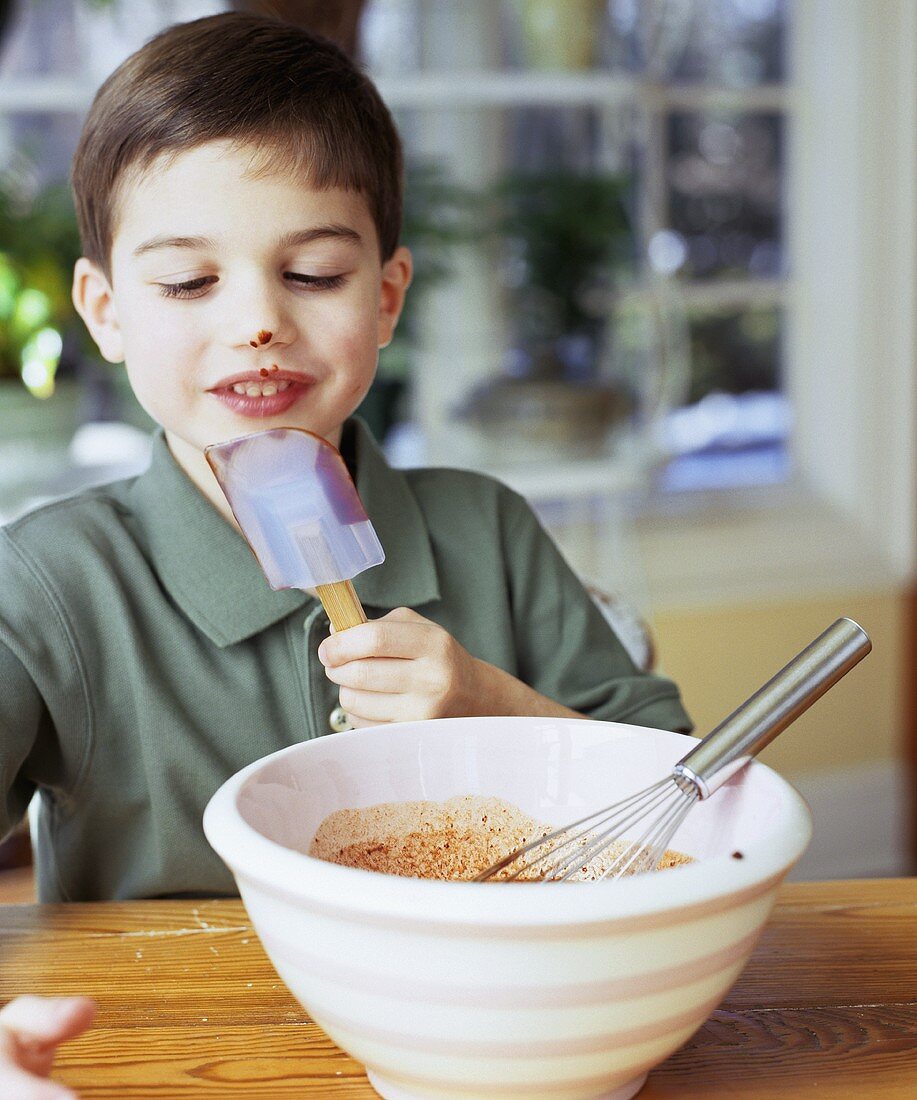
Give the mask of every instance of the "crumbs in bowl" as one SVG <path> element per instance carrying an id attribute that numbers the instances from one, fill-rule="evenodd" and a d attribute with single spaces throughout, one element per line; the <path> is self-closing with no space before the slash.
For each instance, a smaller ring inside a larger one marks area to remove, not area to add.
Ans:
<path id="1" fill-rule="evenodd" d="M 468 795 L 455 797 L 443 802 L 421 801 L 383 803 L 367 807 L 337 810 L 322 821 L 308 851 L 314 857 L 350 867 L 409 877 L 449 880 L 469 880 L 522 845 L 545 836 L 556 827 L 534 820 L 515 806 L 500 799 Z M 598 880 L 620 849 L 620 843 L 591 858 L 572 878 L 584 881 Z M 657 869 L 693 862 L 690 856 L 667 849 Z M 536 880 L 544 876 L 534 869 L 524 872 L 519 878 Z M 494 879 L 509 877 L 511 870 L 507 868 Z"/>

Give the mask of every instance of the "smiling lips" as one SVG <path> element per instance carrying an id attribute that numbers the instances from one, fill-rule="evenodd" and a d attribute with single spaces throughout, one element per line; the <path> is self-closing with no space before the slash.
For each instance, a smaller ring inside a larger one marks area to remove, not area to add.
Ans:
<path id="1" fill-rule="evenodd" d="M 314 383 L 315 379 L 308 375 L 279 370 L 274 364 L 269 372 L 263 368 L 259 371 L 248 371 L 223 379 L 208 391 L 235 412 L 245 416 L 261 418 L 280 414 L 288 410 Z"/>

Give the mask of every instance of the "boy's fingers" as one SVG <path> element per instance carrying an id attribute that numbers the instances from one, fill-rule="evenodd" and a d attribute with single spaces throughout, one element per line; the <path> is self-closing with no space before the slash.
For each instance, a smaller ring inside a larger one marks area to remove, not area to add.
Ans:
<path id="1" fill-rule="evenodd" d="M 352 724 L 362 723 L 370 725 L 408 720 L 420 716 L 412 712 L 417 709 L 415 704 L 412 710 L 412 702 L 410 698 L 400 694 L 387 694 L 342 688 L 339 694 L 340 705 L 345 711 Z"/>
<path id="2" fill-rule="evenodd" d="M 413 687 L 413 679 L 408 668 L 412 663 L 402 659 L 374 658 L 376 659 L 351 661 L 341 665 L 329 666 L 324 670 L 327 678 L 340 686 L 365 691 L 385 693 L 401 693 Z"/>
<path id="3" fill-rule="evenodd" d="M 397 607 L 390 612 L 374 621 L 385 622 L 383 621 L 404 622 L 428 623 L 432 622 L 412 609 L 405 607 Z"/>
<path id="4" fill-rule="evenodd" d="M 42 1079 L 14 1066 L 0 1063 L 0 1096 L 25 1100 L 77 1100 L 76 1094 L 64 1086 L 46 1079 Z"/>
<path id="5" fill-rule="evenodd" d="M 0 1026 L 15 1037 L 18 1042 L 36 1048 L 55 1045 L 79 1034 L 91 1025 L 96 1012 L 95 1002 L 86 997 L 43 997 L 26 995 L 16 998 L 0 1010 Z"/>
<path id="6" fill-rule="evenodd" d="M 371 728 L 380 724 L 379 722 L 371 720 L 364 720 L 357 717 L 348 715 L 350 724 L 352 729 Z"/>
<path id="7" fill-rule="evenodd" d="M 30 1092 L 15 1093 L 26 1098 L 46 1099 L 69 1097 L 74 1095 L 60 1086 L 40 1080 L 50 1073 L 58 1044 L 81 1033 L 92 1023 L 96 1009 L 95 1002 L 85 997 L 50 998 L 24 995 L 12 1001 L 0 1011 L 0 1075 L 12 1072 L 16 1066 L 23 1072 L 24 1079 L 30 1082 Z"/>
<path id="8" fill-rule="evenodd" d="M 424 639 L 429 628 L 427 624 L 404 621 L 397 622 L 380 619 L 364 623 L 337 633 L 322 642 L 318 650 L 319 659 L 326 665 L 339 665 L 350 661 L 379 656 L 410 659 L 421 655 L 425 650 Z"/>

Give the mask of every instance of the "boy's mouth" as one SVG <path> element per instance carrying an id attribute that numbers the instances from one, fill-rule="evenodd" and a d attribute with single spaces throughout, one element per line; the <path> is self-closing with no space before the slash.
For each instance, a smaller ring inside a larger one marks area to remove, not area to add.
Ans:
<path id="1" fill-rule="evenodd" d="M 235 412 L 245 416 L 261 419 L 286 412 L 315 382 L 314 378 L 308 375 L 279 370 L 275 365 L 268 369 L 245 372 L 225 378 L 207 391 Z"/>

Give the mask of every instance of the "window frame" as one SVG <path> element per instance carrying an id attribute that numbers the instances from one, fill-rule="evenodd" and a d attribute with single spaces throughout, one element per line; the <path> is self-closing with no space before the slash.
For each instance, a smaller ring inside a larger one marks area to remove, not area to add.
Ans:
<path id="1" fill-rule="evenodd" d="M 793 90 L 789 116 L 786 228 L 791 275 L 784 288 L 787 311 L 787 381 L 796 420 L 791 442 L 796 473 L 788 486 L 701 494 L 694 510 L 661 506 L 638 520 L 639 544 L 655 606 L 665 608 L 799 596 L 829 591 L 882 589 L 906 584 L 917 568 L 917 364 L 917 68 L 917 7 L 907 0 L 888 0 L 878 21 L 869 3 L 838 4 L 833 0 L 795 0 L 791 25 Z"/>
<path id="2" fill-rule="evenodd" d="M 912 575 L 915 567 L 915 356 L 917 313 L 915 306 L 914 137 L 917 127 L 913 57 L 917 55 L 917 7 L 908 0 L 888 0 L 879 21 L 867 0 L 841 4 L 831 0 L 795 0 L 789 16 L 789 79 L 786 86 L 733 91 L 672 87 L 651 92 L 662 106 L 726 105 L 736 110 L 780 108 L 787 122 L 784 230 L 790 276 L 781 280 L 705 280 L 685 284 L 686 303 L 757 305 L 764 299 L 784 305 L 787 388 L 796 418 L 790 445 L 796 473 L 786 485 L 679 494 L 678 499 L 653 499 L 637 518 L 637 536 L 653 604 L 664 607 L 810 594 L 831 589 L 888 587 Z M 481 323 L 489 303 L 463 293 L 462 278 L 430 304 L 430 331 L 466 315 Z M 467 82 L 478 105 L 490 95 L 510 102 L 519 85 L 498 75 Z M 436 385 L 437 357 L 427 351 L 419 372 L 421 420 Z M 461 146 L 494 144 L 479 114 Z M 430 435 L 457 429 L 439 407 L 424 425 Z M 610 492 L 627 491 L 628 478 L 609 463 Z M 660 215 L 650 199 L 643 216 L 644 239 Z M 532 495 L 533 471 L 520 473 L 518 487 Z M 433 455 L 434 460 L 465 459 L 460 450 Z M 550 491 L 555 500 L 563 491 L 561 477 L 554 477 Z M 613 83 L 618 102 L 629 99 L 620 81 Z M 486 66 L 486 41 L 477 43 L 479 63 Z M 460 382 L 455 371 L 446 383 L 454 394 Z M 568 497 L 579 496 L 574 470 Z M 602 579 L 602 563 L 595 561 L 592 574 Z M 580 79 L 569 86 L 588 97 Z M 566 548 L 577 555 L 575 534 Z"/>

